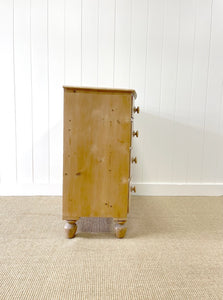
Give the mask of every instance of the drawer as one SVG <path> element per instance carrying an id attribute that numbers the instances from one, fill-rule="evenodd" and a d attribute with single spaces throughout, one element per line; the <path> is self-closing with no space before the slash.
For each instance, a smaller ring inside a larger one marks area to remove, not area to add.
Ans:
<path id="1" fill-rule="evenodd" d="M 132 101 L 131 106 L 132 107 L 131 112 L 131 116 L 133 120 L 134 118 L 134 114 L 137 114 L 135 113 L 139 114 L 140 110 L 139 106 L 136 105 L 135 102 L 136 101 L 134 97 L 132 97 Z"/>

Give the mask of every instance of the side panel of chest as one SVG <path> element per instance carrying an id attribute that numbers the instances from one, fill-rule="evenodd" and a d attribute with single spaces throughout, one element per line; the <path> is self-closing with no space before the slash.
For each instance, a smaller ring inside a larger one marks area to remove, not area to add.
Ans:
<path id="1" fill-rule="evenodd" d="M 63 185 L 63 218 L 67 220 L 77 217 L 105 217 L 122 218 L 127 217 L 130 163 L 131 127 L 132 99 L 131 94 L 106 92 L 88 91 L 77 91 L 70 89 L 65 89 L 64 98 L 64 132 Z"/>

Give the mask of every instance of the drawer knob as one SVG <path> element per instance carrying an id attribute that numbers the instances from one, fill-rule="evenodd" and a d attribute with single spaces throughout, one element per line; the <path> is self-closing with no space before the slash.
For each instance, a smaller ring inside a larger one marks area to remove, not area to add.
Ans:
<path id="1" fill-rule="evenodd" d="M 137 193 L 136 192 L 136 187 L 135 186 L 131 186 L 131 192 Z"/>
<path id="2" fill-rule="evenodd" d="M 139 114 L 140 108 L 139 110 L 139 106 L 135 107 L 134 108 L 134 113 L 135 113 Z"/>
<path id="3" fill-rule="evenodd" d="M 137 163 L 137 157 L 133 157 L 135 158 L 132 158 L 132 163 L 138 164 Z"/>
<path id="4" fill-rule="evenodd" d="M 139 134 L 137 129 L 136 131 L 133 131 L 133 138 L 135 135 L 138 139 Z"/>

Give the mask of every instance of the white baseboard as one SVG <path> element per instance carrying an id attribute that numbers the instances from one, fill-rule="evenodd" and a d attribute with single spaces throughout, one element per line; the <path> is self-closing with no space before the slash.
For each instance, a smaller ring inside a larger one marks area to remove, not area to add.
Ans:
<path id="1" fill-rule="evenodd" d="M 135 183 L 136 189 L 136 195 L 141 195 L 162 196 L 219 196 L 223 195 L 223 183 Z"/>
<path id="2" fill-rule="evenodd" d="M 136 187 L 136 195 L 163 196 L 219 196 L 223 195 L 223 183 L 133 183 Z M 62 196 L 62 184 L 0 184 L 0 196 L 55 196 Z"/>
<path id="3" fill-rule="evenodd" d="M 62 185 L 60 184 L 11 184 L 12 185 L 6 184 L 1 184 L 0 187 L 0 196 L 39 196 L 44 195 L 48 196 L 55 195 L 62 195 Z"/>

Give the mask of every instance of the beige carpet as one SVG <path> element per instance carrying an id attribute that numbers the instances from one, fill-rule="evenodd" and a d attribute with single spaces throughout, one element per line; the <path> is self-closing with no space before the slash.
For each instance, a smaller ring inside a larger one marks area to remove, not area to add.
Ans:
<path id="1" fill-rule="evenodd" d="M 86 233 L 86 228 L 101 231 L 109 230 L 111 226 L 111 220 L 80 220 L 79 225 L 79 231 L 76 238 L 67 241 L 64 237 L 63 227 L 64 223 L 61 219 L 61 197 L 0 197 L 0 299 L 104 299 L 196 299 L 200 300 L 209 299 L 223 299 L 223 197 L 136 197 L 132 199 L 126 238 L 121 240 L 115 238 L 113 233 Z"/>

